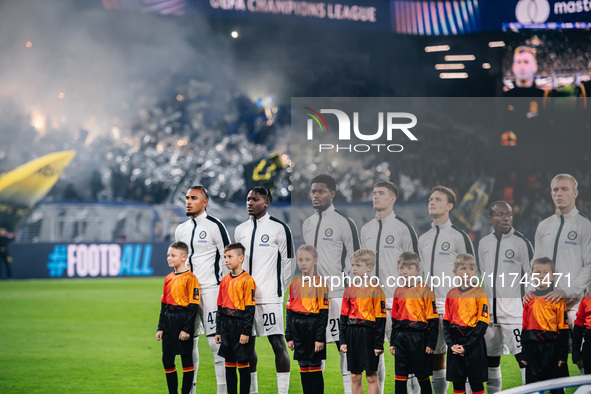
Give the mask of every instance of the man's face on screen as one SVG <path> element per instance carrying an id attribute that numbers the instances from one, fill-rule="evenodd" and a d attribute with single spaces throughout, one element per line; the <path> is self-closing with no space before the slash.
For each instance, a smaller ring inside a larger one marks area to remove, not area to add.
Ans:
<path id="1" fill-rule="evenodd" d="M 537 66 L 536 61 L 534 57 L 531 53 L 527 52 L 522 52 L 514 55 L 513 62 L 512 70 L 517 81 L 531 81 L 531 83 L 528 87 L 533 84 L 534 77 L 537 72 Z"/>

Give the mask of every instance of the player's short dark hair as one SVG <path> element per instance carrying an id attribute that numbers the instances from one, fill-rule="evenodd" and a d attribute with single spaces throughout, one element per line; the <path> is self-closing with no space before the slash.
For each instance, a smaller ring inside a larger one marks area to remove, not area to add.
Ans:
<path id="1" fill-rule="evenodd" d="M 239 242 L 234 242 L 236 243 L 231 243 L 225 246 L 224 251 L 225 252 L 227 252 L 233 250 L 238 250 L 240 251 L 239 255 L 244 255 L 245 253 L 245 247 Z"/>
<path id="2" fill-rule="evenodd" d="M 267 187 L 263 186 L 254 186 L 248 190 L 248 193 L 252 192 L 256 193 L 265 197 L 269 203 L 272 203 L 272 194 L 270 190 Z"/>
<path id="3" fill-rule="evenodd" d="M 180 250 L 182 253 L 187 254 L 188 254 L 188 245 L 185 243 L 181 241 L 175 241 L 169 245 L 169 248 L 172 248 Z"/>
<path id="4" fill-rule="evenodd" d="M 413 265 L 420 269 L 420 258 L 418 254 L 414 252 L 403 252 L 399 257 L 397 266 L 400 267 L 406 265 L 410 266 Z"/>
<path id="5" fill-rule="evenodd" d="M 553 274 L 555 271 L 555 262 L 551 259 L 547 257 L 541 257 L 536 259 L 532 262 L 531 269 L 533 273 L 534 267 L 535 265 L 540 264 L 546 265 L 550 265 L 550 267 Z"/>
<path id="6" fill-rule="evenodd" d="M 199 190 L 201 190 L 207 201 L 208 199 L 209 201 L 209 194 L 207 190 L 204 186 L 198 185 L 193 185 L 195 186 L 191 186 L 190 189 Z"/>
<path id="7" fill-rule="evenodd" d="M 397 186 L 393 183 L 388 181 L 379 181 L 374 184 L 374 188 L 379 187 L 387 188 L 389 190 L 394 194 L 397 199 L 399 195 L 399 190 Z"/>
<path id="8" fill-rule="evenodd" d="M 429 194 L 429 198 L 434 192 L 440 192 L 446 195 L 448 203 L 452 203 L 452 204 L 455 208 L 456 202 L 456 196 L 452 189 L 446 187 L 441 185 L 437 185 L 432 188 Z"/>
<path id="9" fill-rule="evenodd" d="M 501 200 L 500 200 L 493 202 L 489 207 L 489 217 L 493 217 L 495 212 L 495 210 L 494 209 L 497 204 L 504 204 L 510 207 L 511 207 L 511 205 L 505 201 Z"/>
<path id="10" fill-rule="evenodd" d="M 336 182 L 334 178 L 329 175 L 325 174 L 319 174 L 312 179 L 310 183 L 312 184 L 315 183 L 324 183 L 330 191 L 336 191 Z"/>

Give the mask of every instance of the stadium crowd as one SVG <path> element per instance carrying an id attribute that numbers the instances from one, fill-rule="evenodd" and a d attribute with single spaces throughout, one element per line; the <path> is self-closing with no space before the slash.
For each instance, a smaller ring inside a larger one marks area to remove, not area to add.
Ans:
<path id="1" fill-rule="evenodd" d="M 277 200 L 304 201 L 307 197 L 307 186 L 312 176 L 319 171 L 329 172 L 340 180 L 337 201 L 366 202 L 372 197 L 366 192 L 376 180 L 393 180 L 405 191 L 401 198 L 405 202 L 426 200 L 431 185 L 447 184 L 461 195 L 480 177 L 493 178 L 495 182 L 490 200 L 505 199 L 515 205 L 516 222 L 524 231 L 533 230 L 539 219 L 553 211 L 547 188 L 550 178 L 560 169 L 549 166 L 530 169 L 520 168 L 516 159 L 504 154 L 498 143 L 498 132 L 485 131 L 476 123 L 469 127 L 458 128 L 452 118 L 442 118 L 442 123 L 422 126 L 422 143 L 402 156 L 385 153 L 362 155 L 351 160 L 335 157 L 329 168 L 323 168 L 315 152 L 287 149 L 291 115 L 288 103 L 276 103 L 269 97 L 251 98 L 236 88 L 191 76 L 182 75 L 168 79 L 168 93 L 155 104 L 147 104 L 149 100 L 139 100 L 132 118 L 128 123 L 122 122 L 101 133 L 53 127 L 49 118 L 45 130 L 36 129 L 31 123 L 31 114 L 23 112 L 11 99 L 4 99 L 0 105 L 5 116 L 0 120 L 0 136 L 5 143 L 0 147 L 0 172 L 5 172 L 44 154 L 67 149 L 77 149 L 77 155 L 48 196 L 49 201 L 129 201 L 157 204 L 170 202 L 171 192 L 183 181 L 207 186 L 213 197 L 221 201 L 241 202 L 249 186 L 244 167 L 274 153 L 286 154 L 287 161 L 304 167 L 295 174 L 288 163 L 277 177 Z M 580 182 L 579 211 L 589 214 L 591 203 L 591 160 L 583 154 L 575 158 L 577 169 L 571 172 Z M 460 149 L 461 155 L 448 153 Z M 372 95 L 371 86 L 367 86 L 368 95 Z M 441 132 L 442 128 L 453 131 Z"/>

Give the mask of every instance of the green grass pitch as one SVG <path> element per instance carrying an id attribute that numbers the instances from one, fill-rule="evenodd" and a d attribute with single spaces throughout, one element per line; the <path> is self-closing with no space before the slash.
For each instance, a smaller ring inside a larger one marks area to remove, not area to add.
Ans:
<path id="1" fill-rule="evenodd" d="M 163 278 L 38 280 L 0 282 L 0 393 L 163 393 L 167 391 L 161 359 L 161 347 L 155 336 Z M 276 393 L 274 356 L 266 338 L 259 338 L 257 342 L 259 393 Z M 213 359 L 206 341 L 202 336 L 200 340 L 200 363 L 198 377 L 199 393 L 215 393 L 215 376 L 213 370 Z M 329 344 L 325 375 L 325 393 L 343 393 L 336 345 Z M 504 388 L 521 385 L 521 377 L 513 357 L 503 356 L 502 363 Z M 292 360 L 290 393 L 302 393 L 297 363 Z M 393 356 L 386 355 L 387 378 L 385 393 L 394 393 L 393 370 Z M 579 373 L 578 369 L 569 362 L 571 376 Z M 180 357 L 176 367 L 180 368 Z"/>

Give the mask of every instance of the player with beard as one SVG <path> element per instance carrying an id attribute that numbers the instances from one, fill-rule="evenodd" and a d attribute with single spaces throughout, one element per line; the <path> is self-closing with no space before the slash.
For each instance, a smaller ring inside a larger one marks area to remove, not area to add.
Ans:
<path id="1" fill-rule="evenodd" d="M 333 201 L 336 191 L 336 182 L 330 175 L 322 174 L 312 178 L 310 194 L 315 213 L 303 222 L 303 236 L 305 244 L 314 246 L 318 253 L 318 261 L 317 265 L 318 275 L 322 277 L 342 277 L 343 273 L 349 276 L 350 270 L 350 257 L 360 246 L 357 229 L 353 221 L 334 208 Z M 340 351 L 339 336 L 339 322 L 341 311 L 342 301 L 345 285 L 341 282 L 341 286 L 329 288 L 329 312 L 326 339 L 326 343 L 335 342 L 339 350 L 343 382 L 345 393 L 349 393 L 351 389 L 351 376 L 347 366 L 346 353 Z"/>
<path id="2" fill-rule="evenodd" d="M 206 337 L 214 358 L 214 366 L 217 384 L 217 394 L 226 393 L 226 385 L 224 359 L 218 355 L 219 345 L 215 343 L 217 300 L 220 282 L 224 275 L 223 266 L 224 247 L 230 243 L 230 237 L 223 223 L 218 219 L 207 214 L 206 210 L 209 200 L 209 194 L 204 186 L 193 186 L 186 192 L 186 215 L 190 218 L 177 227 L 175 233 L 175 241 L 181 241 L 187 244 L 189 248 L 189 255 L 185 265 L 193 272 L 200 284 L 201 298 L 201 305 L 197 318 L 193 349 L 193 358 L 195 370 L 192 393 L 195 392 L 195 386 L 199 361 L 198 340 L 198 335 L 204 333 Z"/>

